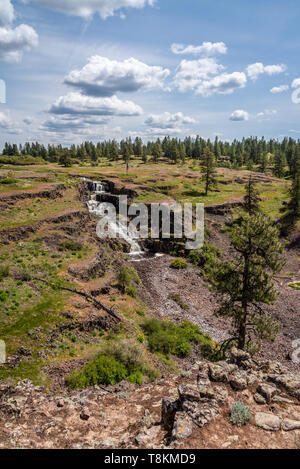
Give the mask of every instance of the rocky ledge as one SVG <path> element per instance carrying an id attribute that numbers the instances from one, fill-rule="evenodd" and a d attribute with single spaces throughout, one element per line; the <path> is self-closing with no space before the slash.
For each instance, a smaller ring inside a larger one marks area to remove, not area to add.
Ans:
<path id="1" fill-rule="evenodd" d="M 229 360 L 214 363 L 200 362 L 197 380 L 197 385 L 179 386 L 178 391 L 179 396 L 177 400 L 164 399 L 162 403 L 162 425 L 169 434 L 169 441 L 181 440 L 190 437 L 196 425 L 201 428 L 215 420 L 218 415 L 222 413 L 224 408 L 229 407 L 229 393 L 235 393 L 247 390 L 252 394 L 252 401 L 259 405 L 265 405 L 275 403 L 297 405 L 297 401 L 300 401 L 300 374 L 294 374 L 278 363 L 271 362 L 261 363 L 253 360 L 248 353 L 233 348 Z M 296 411 L 294 418 L 286 418 L 266 412 L 256 412 L 254 416 L 254 422 L 256 426 L 269 431 L 288 431 L 300 429 L 300 414 Z M 276 409 L 271 406 L 271 410 Z"/>

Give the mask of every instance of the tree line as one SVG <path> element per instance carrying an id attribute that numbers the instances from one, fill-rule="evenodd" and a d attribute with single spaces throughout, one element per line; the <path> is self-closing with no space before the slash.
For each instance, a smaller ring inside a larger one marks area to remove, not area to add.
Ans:
<path id="1" fill-rule="evenodd" d="M 214 141 L 197 136 L 196 138 L 187 137 L 183 140 L 167 137 L 144 144 L 140 136 L 133 140 L 128 138 L 119 142 L 111 140 L 95 143 L 87 141 L 79 145 L 74 144 L 67 148 L 60 145 L 50 145 L 46 146 L 37 142 L 29 143 L 22 145 L 13 144 L 6 142 L 3 151 L 3 155 L 10 156 L 28 155 L 41 158 L 47 161 L 68 166 L 75 162 L 89 161 L 96 166 L 102 158 L 112 161 L 123 159 L 127 166 L 132 157 L 141 158 L 144 163 L 148 161 L 156 163 L 163 158 L 171 163 L 184 163 L 186 159 L 204 160 L 208 150 L 214 155 L 216 164 L 236 168 L 245 166 L 251 170 L 255 166 L 259 165 L 259 169 L 263 172 L 272 167 L 275 176 L 281 178 L 286 176 L 286 167 L 292 176 L 295 172 L 297 147 L 299 152 L 300 139 L 297 141 L 291 138 L 285 138 L 281 142 L 275 139 L 265 140 L 265 138 L 250 137 L 230 142 L 223 141 L 216 137 Z"/>

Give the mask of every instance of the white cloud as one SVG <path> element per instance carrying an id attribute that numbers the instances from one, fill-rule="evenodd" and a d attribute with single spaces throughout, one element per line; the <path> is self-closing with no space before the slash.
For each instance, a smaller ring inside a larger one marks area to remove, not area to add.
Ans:
<path id="1" fill-rule="evenodd" d="M 269 65 L 265 66 L 263 63 L 257 62 L 257 63 L 249 65 L 247 68 L 247 73 L 251 80 L 255 81 L 262 74 L 266 74 L 271 76 L 271 75 L 283 73 L 287 68 L 285 64 Z"/>
<path id="2" fill-rule="evenodd" d="M 249 113 L 243 110 L 235 110 L 230 116 L 230 120 L 235 122 L 242 121 L 248 121 L 249 119 Z"/>
<path id="3" fill-rule="evenodd" d="M 179 135 L 184 133 L 184 129 L 180 127 L 173 127 L 169 128 L 162 128 L 164 129 L 156 128 L 149 128 L 146 133 L 147 136 L 150 137 L 155 137 L 174 136 Z"/>
<path id="4" fill-rule="evenodd" d="M 182 92 L 194 90 L 196 94 L 200 94 L 204 96 L 209 96 L 213 94 L 232 94 L 236 88 L 245 88 L 247 82 L 247 78 L 244 72 L 223 73 L 218 74 L 226 68 L 222 65 L 217 63 L 214 58 L 204 58 L 202 59 L 190 61 L 186 60 L 182 61 L 177 69 L 173 84 Z"/>
<path id="5" fill-rule="evenodd" d="M 0 26 L 4 26 L 11 23 L 14 19 L 14 8 L 10 0 L 1 0 L 0 5 Z"/>
<path id="6" fill-rule="evenodd" d="M 194 119 L 188 116 L 184 116 L 183 113 L 179 112 L 175 114 L 172 114 L 168 112 L 162 113 L 164 114 L 151 115 L 146 119 L 145 124 L 152 128 L 159 129 L 174 129 L 177 127 L 182 125 L 195 124 L 196 122 Z"/>
<path id="7" fill-rule="evenodd" d="M 289 85 L 281 85 L 277 87 L 276 86 L 271 89 L 270 92 L 273 94 L 278 94 L 288 90 L 289 89 Z"/>
<path id="8" fill-rule="evenodd" d="M 230 74 L 224 73 L 208 80 L 205 80 L 200 83 L 196 90 L 196 94 L 200 94 L 204 96 L 209 96 L 213 94 L 231 94 L 237 89 L 246 87 L 247 81 L 246 75 L 242 72 L 234 72 Z"/>
<path id="9" fill-rule="evenodd" d="M 64 133 L 68 132 L 79 133 L 87 134 L 92 133 L 94 134 L 96 130 L 90 126 L 102 126 L 107 124 L 108 120 L 104 118 L 94 117 L 90 117 L 64 116 L 52 116 L 41 124 L 40 129 L 41 130 L 54 133 Z"/>
<path id="10" fill-rule="evenodd" d="M 148 5 L 153 6 L 156 0 L 83 0 L 23 0 L 27 3 L 31 2 L 48 8 L 53 10 L 62 12 L 70 15 L 79 16 L 87 19 L 97 12 L 104 19 L 115 14 L 115 12 L 123 8 L 136 8 L 141 9 Z"/>
<path id="11" fill-rule="evenodd" d="M 300 78 L 296 78 L 298 79 L 294 79 L 291 86 L 293 87 L 291 88 L 299 88 L 300 86 Z"/>
<path id="12" fill-rule="evenodd" d="M 295 104 L 300 104 L 300 88 L 297 88 L 292 94 L 292 102 Z"/>
<path id="13" fill-rule="evenodd" d="M 159 88 L 164 89 L 164 80 L 169 76 L 170 71 L 159 66 L 150 66 L 133 58 L 128 59 L 124 61 L 117 61 L 96 55 L 90 58 L 87 64 L 80 70 L 74 70 L 66 77 L 64 82 L 69 85 L 80 89 L 84 94 L 92 96 L 113 96 L 117 91 L 126 92 L 135 92 L 142 88 L 147 90 Z"/>
<path id="14" fill-rule="evenodd" d="M 196 55 L 205 55 L 210 56 L 218 54 L 227 54 L 227 45 L 223 42 L 211 43 L 213 42 L 204 42 L 199 46 L 190 45 L 186 46 L 182 44 L 175 43 L 171 45 L 171 50 L 174 54 L 179 55 L 193 54 Z"/>
<path id="15" fill-rule="evenodd" d="M 29 50 L 34 47 L 38 46 L 38 36 L 34 29 L 27 25 L 22 24 L 15 28 L 0 28 L 0 60 L 11 62 L 19 62 L 22 58 L 23 52 Z"/>
<path id="16" fill-rule="evenodd" d="M 13 121 L 9 115 L 2 112 L 0 112 L 0 130 L 1 130 L 8 134 L 18 134 L 22 133 L 22 130 L 19 128 L 17 123 Z"/>
<path id="17" fill-rule="evenodd" d="M 121 101 L 117 96 L 96 98 L 83 95 L 77 92 L 70 93 L 65 96 L 61 96 L 52 106 L 49 112 L 55 114 L 63 115 L 94 116 L 136 116 L 141 115 L 143 111 L 141 107 L 131 101 Z"/>
<path id="18" fill-rule="evenodd" d="M 174 81 L 175 86 L 182 92 L 190 90 L 195 90 L 201 84 L 203 80 L 208 79 L 211 75 L 215 75 L 225 69 L 222 65 L 217 63 L 214 58 L 205 58 L 191 61 L 186 60 L 182 60 L 180 64 L 177 69 Z"/>
<path id="19" fill-rule="evenodd" d="M 262 118 L 266 118 L 268 120 L 272 117 L 276 115 L 277 114 L 277 110 L 271 109 L 267 109 L 263 111 L 258 113 L 257 116 L 257 117 Z"/>

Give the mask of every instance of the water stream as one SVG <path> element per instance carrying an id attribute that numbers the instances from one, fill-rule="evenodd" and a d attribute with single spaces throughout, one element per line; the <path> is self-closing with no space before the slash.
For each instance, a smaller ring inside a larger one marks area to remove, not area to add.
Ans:
<path id="1" fill-rule="evenodd" d="M 104 217 L 106 215 L 105 210 L 105 205 L 101 199 L 101 195 L 105 194 L 109 194 L 109 189 L 108 185 L 100 181 L 93 181 L 85 179 L 89 186 L 91 194 L 90 195 L 90 199 L 88 200 L 87 205 L 89 212 L 95 215 L 100 218 Z M 130 246 L 130 253 L 129 253 L 133 260 L 141 260 L 147 256 L 147 251 L 144 250 L 136 239 L 134 239 L 133 234 L 128 230 L 127 223 L 122 223 L 117 217 L 117 220 L 111 220 L 111 224 L 110 228 L 117 233 L 119 233 L 119 237 L 125 240 Z"/>

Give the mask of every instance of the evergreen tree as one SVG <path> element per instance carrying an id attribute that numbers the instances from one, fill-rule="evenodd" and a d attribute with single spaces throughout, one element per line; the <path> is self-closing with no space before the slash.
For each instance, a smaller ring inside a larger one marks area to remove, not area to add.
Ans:
<path id="1" fill-rule="evenodd" d="M 130 152 L 130 146 L 129 146 L 126 141 L 123 145 L 122 154 L 124 160 L 126 165 L 126 172 L 128 176 L 129 170 L 129 165 L 131 153 Z"/>
<path id="2" fill-rule="evenodd" d="M 70 157 L 69 151 L 66 148 L 61 154 L 59 160 L 59 164 L 63 165 L 65 167 L 71 167 L 72 165 L 72 161 Z"/>
<path id="3" fill-rule="evenodd" d="M 268 165 L 268 159 L 267 152 L 266 154 L 265 152 L 260 155 L 260 171 L 264 173 L 265 172 L 266 172 Z"/>
<path id="4" fill-rule="evenodd" d="M 246 194 L 244 198 L 244 202 L 243 207 L 246 212 L 250 215 L 253 215 L 259 212 L 259 204 L 260 200 L 261 200 L 255 183 L 252 177 L 250 176 L 248 181 L 245 187 L 246 191 Z"/>
<path id="5" fill-rule="evenodd" d="M 154 145 L 152 152 L 153 159 L 154 163 L 157 163 L 162 156 L 162 152 L 163 153 L 161 144 L 159 140 L 158 139 Z"/>
<path id="6" fill-rule="evenodd" d="M 286 162 L 284 155 L 279 151 L 277 151 L 275 155 L 274 164 L 274 175 L 279 178 L 283 178 L 284 177 Z"/>
<path id="7" fill-rule="evenodd" d="M 300 144 L 298 144 L 295 153 L 295 166 L 294 170 L 295 172 L 292 184 L 290 191 L 290 200 L 288 206 L 289 214 L 293 223 L 300 218 Z"/>
<path id="8" fill-rule="evenodd" d="M 219 297 L 220 308 L 215 312 L 217 316 L 230 318 L 232 322 L 232 337 L 227 343 L 235 341 L 239 349 L 246 349 L 254 351 L 259 346 L 262 339 L 274 340 L 278 331 L 278 326 L 264 310 L 263 304 L 274 304 L 277 296 L 274 286 L 274 275 L 284 267 L 282 255 L 283 248 L 279 240 L 279 234 L 277 229 L 267 217 L 260 213 L 253 215 L 244 214 L 240 225 L 235 225 L 231 234 L 231 246 L 236 253 L 232 260 L 217 260 L 213 270 L 207 275 Z"/>
<path id="9" fill-rule="evenodd" d="M 207 147 L 204 152 L 203 161 L 203 171 L 204 173 L 202 177 L 202 181 L 204 182 L 205 186 L 205 195 L 207 196 L 209 191 L 216 187 L 217 185 L 215 166 L 215 159 L 214 155 L 211 150 Z"/>

